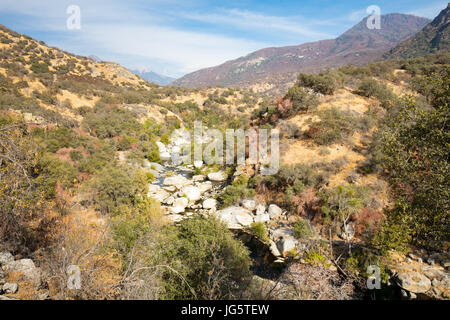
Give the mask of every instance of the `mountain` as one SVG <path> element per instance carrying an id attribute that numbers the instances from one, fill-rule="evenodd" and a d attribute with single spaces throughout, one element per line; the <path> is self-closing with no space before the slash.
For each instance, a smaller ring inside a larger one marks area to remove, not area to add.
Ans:
<path id="1" fill-rule="evenodd" d="M 155 84 L 162 85 L 166 85 L 170 83 L 176 79 L 174 78 L 156 73 L 144 68 L 145 69 L 131 70 L 130 71 L 138 75 L 142 78 L 150 82 L 157 83 Z"/>
<path id="2" fill-rule="evenodd" d="M 431 20 L 411 15 L 393 13 L 381 16 L 381 30 L 367 28 L 367 17 L 336 39 L 323 40 L 295 46 L 274 47 L 262 49 L 240 58 L 230 61 L 218 66 L 204 69 L 191 73 L 173 82 L 173 84 L 194 87 L 219 85 L 233 87 L 237 86 L 246 87 L 256 87 L 256 90 L 267 91 L 286 87 L 289 82 L 293 80 L 298 72 L 315 72 L 327 67 L 339 67 L 350 63 L 360 65 L 374 60 L 381 57 L 385 52 L 423 28 Z M 256 85 L 263 85 L 259 89 Z"/>
<path id="3" fill-rule="evenodd" d="M 383 56 L 388 59 L 391 58 L 409 58 L 416 57 L 435 52 L 449 50 L 450 48 L 450 2 L 447 7 L 443 10 L 440 13 L 432 22 L 427 25 L 419 32 L 413 36 L 403 41 Z"/>

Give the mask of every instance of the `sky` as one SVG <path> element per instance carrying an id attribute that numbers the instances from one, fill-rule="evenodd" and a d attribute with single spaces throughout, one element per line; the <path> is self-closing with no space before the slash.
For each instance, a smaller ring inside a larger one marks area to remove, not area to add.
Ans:
<path id="1" fill-rule="evenodd" d="M 359 0 L 317 0 L 313 1 L 295 0 L 280 0 L 276 1 L 256 0 L 248 1 L 190 0 L 0 0 L 0 23 L 16 31 L 46 42 L 47 44 L 75 54 L 87 56 L 94 55 L 104 60 L 117 62 L 130 69 L 145 68 L 161 74 L 176 78 L 199 69 L 218 65 L 226 61 L 237 58 L 266 47 L 296 45 L 308 42 L 337 37 L 369 14 L 365 11 L 371 5 L 377 5 L 383 13 L 407 13 L 432 19 L 447 6 L 447 1 L 435 0 L 424 1 L 420 0 L 371 1 Z M 67 28 L 67 20 L 73 22 L 73 12 L 66 12 L 71 5 L 78 6 L 80 14 L 80 28 Z"/>

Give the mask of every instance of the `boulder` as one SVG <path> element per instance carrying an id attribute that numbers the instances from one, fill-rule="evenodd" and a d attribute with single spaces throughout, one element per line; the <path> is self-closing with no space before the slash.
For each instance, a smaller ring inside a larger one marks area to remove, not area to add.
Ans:
<path id="1" fill-rule="evenodd" d="M 175 199 L 173 203 L 173 207 L 182 207 L 183 209 L 186 208 L 188 205 L 189 201 L 188 199 L 184 197 L 180 197 L 180 198 Z M 185 210 L 181 211 L 183 212 Z"/>
<path id="2" fill-rule="evenodd" d="M 185 207 L 179 206 L 175 206 L 171 208 L 170 211 L 171 213 L 176 214 L 183 213 L 185 211 Z"/>
<path id="3" fill-rule="evenodd" d="M 194 202 L 200 200 L 201 196 L 201 191 L 198 187 L 192 186 L 186 186 L 188 187 L 184 187 L 181 191 L 189 200 L 189 201 Z"/>
<path id="4" fill-rule="evenodd" d="M 5 293 L 9 294 L 13 294 L 17 292 L 18 290 L 18 284 L 16 283 L 5 283 L 2 288 Z"/>
<path id="5" fill-rule="evenodd" d="M 203 181 L 205 180 L 205 176 L 203 175 L 195 175 L 192 177 L 192 181 L 197 182 Z"/>
<path id="6" fill-rule="evenodd" d="M 254 211 L 256 208 L 256 204 L 255 200 L 250 199 L 246 199 L 242 201 L 242 206 L 246 209 L 250 211 Z"/>
<path id="7" fill-rule="evenodd" d="M 0 252 L 0 265 L 4 265 L 10 262 L 12 262 L 14 261 L 14 257 L 13 256 L 10 252 L 6 251 L 2 251 L 4 252 Z"/>
<path id="8" fill-rule="evenodd" d="M 166 147 L 162 142 L 158 141 L 157 140 L 156 144 L 158 147 L 160 154 L 162 153 L 166 153 L 167 151 Z"/>
<path id="9" fill-rule="evenodd" d="M 177 214 L 173 214 L 168 216 L 168 219 L 174 223 L 182 221 L 185 218 L 181 215 Z"/>
<path id="10" fill-rule="evenodd" d="M 265 205 L 261 204 L 259 204 L 258 206 L 257 204 L 256 211 L 256 215 L 260 215 L 264 214 L 266 209 Z"/>
<path id="11" fill-rule="evenodd" d="M 163 185 L 168 186 L 173 186 L 177 188 L 178 189 L 180 189 L 185 186 L 192 183 L 188 179 L 181 175 L 173 175 L 175 176 L 166 177 L 163 182 Z"/>
<path id="12" fill-rule="evenodd" d="M 212 181 L 218 182 L 222 182 L 226 180 L 227 180 L 227 174 L 222 171 L 217 171 L 219 172 L 212 172 L 208 174 L 208 179 Z"/>
<path id="13" fill-rule="evenodd" d="M 202 205 L 204 209 L 212 209 L 216 208 L 217 204 L 217 200 L 213 199 L 214 198 L 211 198 L 204 200 Z"/>
<path id="14" fill-rule="evenodd" d="M 171 160 L 171 156 L 170 153 L 166 152 L 162 152 L 161 151 L 160 156 L 161 161 L 169 161 Z"/>
<path id="15" fill-rule="evenodd" d="M 210 181 L 206 181 L 206 182 L 198 184 L 197 186 L 202 194 L 203 193 L 210 191 L 212 188 L 212 183 Z"/>
<path id="16" fill-rule="evenodd" d="M 276 217 L 281 216 L 282 212 L 282 209 L 276 205 L 275 204 L 271 204 L 270 206 L 269 204 L 268 212 L 270 216 L 270 218 L 272 218 Z"/>
<path id="17" fill-rule="evenodd" d="M 269 246 L 269 250 L 273 256 L 278 257 L 280 257 L 282 255 L 278 249 L 278 248 L 274 241 L 272 240 L 270 240 Z"/>
<path id="18" fill-rule="evenodd" d="M 402 272 L 398 273 L 397 278 L 397 282 L 399 286 L 407 291 L 415 293 L 424 293 L 431 289 L 431 281 L 426 277 L 420 273 L 414 271 L 406 272 Z"/>
<path id="19" fill-rule="evenodd" d="M 244 208 L 238 207 L 230 207 L 217 211 L 216 215 L 219 219 L 228 224 L 229 229 L 242 229 L 242 226 L 249 226 L 253 222 L 253 218 L 250 212 Z"/>
<path id="20" fill-rule="evenodd" d="M 40 280 L 40 269 L 36 268 L 35 264 L 34 263 L 31 259 L 21 259 L 19 260 L 13 261 L 5 264 L 5 267 L 8 272 L 14 272 L 21 273 L 24 278 L 28 281 L 35 283 L 38 283 Z"/>
<path id="21" fill-rule="evenodd" d="M 160 188 L 160 189 L 155 192 L 150 192 L 149 191 L 148 196 L 160 202 L 162 202 L 170 196 L 170 194 L 166 191 L 165 190 Z"/>
<path id="22" fill-rule="evenodd" d="M 255 222 L 258 223 L 260 222 L 264 223 L 270 221 L 270 218 L 269 214 L 259 214 L 261 215 L 257 215 L 254 219 Z"/>
<path id="23" fill-rule="evenodd" d="M 296 248 L 297 241 L 294 238 L 288 237 L 284 238 L 280 238 L 282 239 L 277 242 L 277 247 L 282 254 L 283 255 Z"/>

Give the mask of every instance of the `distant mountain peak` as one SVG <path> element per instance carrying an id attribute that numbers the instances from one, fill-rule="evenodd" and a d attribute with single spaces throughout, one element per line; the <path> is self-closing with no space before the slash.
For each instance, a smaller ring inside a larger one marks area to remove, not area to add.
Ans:
<path id="1" fill-rule="evenodd" d="M 129 70 L 132 72 L 138 75 L 142 78 L 150 82 L 157 83 L 155 84 L 162 85 L 166 85 L 170 83 L 176 79 L 174 78 L 159 74 L 150 70 L 150 69 L 146 67 L 142 67 L 134 70 Z"/>
<path id="2" fill-rule="evenodd" d="M 173 84 L 194 87 L 210 86 L 249 87 L 259 84 L 269 84 L 270 90 L 276 90 L 286 87 L 289 82 L 293 81 L 299 72 L 316 72 L 324 68 L 335 67 L 351 64 L 361 65 L 382 57 L 383 53 L 390 49 L 400 42 L 422 29 L 431 20 L 406 14 L 393 13 L 381 15 L 381 30 L 368 29 L 366 23 L 367 17 L 337 38 L 283 47 L 271 47 L 259 50 L 234 60 L 228 61 L 218 66 L 203 69 L 189 74 L 173 82 Z"/>

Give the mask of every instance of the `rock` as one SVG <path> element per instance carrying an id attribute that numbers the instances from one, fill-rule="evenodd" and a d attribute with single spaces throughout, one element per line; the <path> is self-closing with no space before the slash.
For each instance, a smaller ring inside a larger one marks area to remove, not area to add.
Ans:
<path id="1" fill-rule="evenodd" d="M 235 218 L 238 223 L 244 226 L 250 226 L 253 222 L 253 218 L 251 214 L 246 212 L 239 212 L 235 214 Z"/>
<path id="2" fill-rule="evenodd" d="M 269 250 L 273 256 L 278 257 L 282 256 L 282 255 L 278 249 L 277 245 L 276 244 L 273 240 L 270 240 L 269 249 Z"/>
<path id="3" fill-rule="evenodd" d="M 160 154 L 162 153 L 166 153 L 167 151 L 166 147 L 162 142 L 158 141 L 157 140 L 156 144 L 158 147 Z"/>
<path id="4" fill-rule="evenodd" d="M 203 181 L 205 180 L 205 176 L 203 175 L 195 175 L 192 177 L 192 181 L 196 182 Z"/>
<path id="5" fill-rule="evenodd" d="M 168 192 L 161 188 L 159 188 L 159 190 L 155 192 L 150 193 L 149 191 L 148 196 L 160 202 L 162 202 L 170 196 L 170 195 Z"/>
<path id="6" fill-rule="evenodd" d="M 184 197 L 179 198 L 175 199 L 173 203 L 173 207 L 182 207 L 183 209 L 186 208 L 188 206 L 189 200 L 186 198 Z M 185 210 L 181 211 L 183 212 Z"/>
<path id="7" fill-rule="evenodd" d="M 202 206 L 205 209 L 215 209 L 217 205 L 217 200 L 213 199 L 214 198 L 210 198 L 205 200 L 204 199 Z"/>
<path id="8" fill-rule="evenodd" d="M 407 291 L 415 293 L 423 293 L 428 291 L 431 287 L 431 282 L 428 278 L 421 274 L 415 271 L 409 272 L 402 272 L 398 273 L 397 278 L 397 282 L 399 286 Z"/>
<path id="9" fill-rule="evenodd" d="M 219 172 L 212 172 L 208 174 L 208 179 L 212 181 L 218 182 L 222 182 L 226 180 L 227 180 L 227 174 L 222 171 L 217 171 Z"/>
<path id="10" fill-rule="evenodd" d="M 197 161 L 194 161 L 194 167 L 198 169 L 202 168 L 203 166 L 203 161 L 199 160 L 195 160 Z"/>
<path id="11" fill-rule="evenodd" d="M 40 280 L 40 269 L 36 268 L 35 264 L 34 263 L 31 259 L 22 259 L 14 261 L 13 261 L 6 264 L 5 265 L 7 271 L 10 272 L 14 272 L 21 273 L 25 279 L 29 281 L 34 283 L 38 283 Z"/>
<path id="12" fill-rule="evenodd" d="M 190 186 L 186 186 L 188 187 L 184 187 L 181 192 L 186 195 L 189 200 L 189 201 L 194 202 L 200 200 L 201 196 L 201 192 L 199 188 L 198 187 Z"/>
<path id="13" fill-rule="evenodd" d="M 259 204 L 258 206 L 257 204 L 256 211 L 256 215 L 260 215 L 264 214 L 266 209 L 265 205 L 261 204 Z"/>
<path id="14" fill-rule="evenodd" d="M 168 198 L 164 200 L 164 204 L 171 205 L 174 203 L 175 199 L 173 196 L 169 196 Z"/>
<path id="15" fill-rule="evenodd" d="M 198 184 L 197 186 L 202 194 L 211 190 L 212 188 L 212 183 L 210 181 L 206 181 L 206 182 Z"/>
<path id="16" fill-rule="evenodd" d="M 242 201 L 242 206 L 246 209 L 250 211 L 254 211 L 256 208 L 256 204 L 255 200 L 247 199 L 246 199 Z"/>
<path id="17" fill-rule="evenodd" d="M 295 237 L 295 233 L 294 230 L 286 227 L 280 227 L 282 228 L 275 229 L 272 233 L 272 238 L 275 240 L 277 240 L 281 238 L 291 238 Z"/>
<path id="18" fill-rule="evenodd" d="M 144 167 L 152 169 L 158 171 L 156 172 L 160 172 L 164 171 L 164 167 L 161 165 L 157 163 L 153 162 L 148 162 L 148 160 L 144 160 L 146 161 Z"/>
<path id="19" fill-rule="evenodd" d="M 12 262 L 14 261 L 14 257 L 10 252 L 4 251 L 2 252 L 0 252 L 0 265 L 4 265 L 10 262 Z"/>
<path id="20" fill-rule="evenodd" d="M 163 189 L 167 191 L 172 193 L 176 191 L 176 187 L 174 186 L 164 186 Z"/>
<path id="21" fill-rule="evenodd" d="M 185 211 L 185 207 L 179 206 L 175 206 L 171 208 L 170 211 L 171 213 L 176 214 L 183 213 Z"/>
<path id="22" fill-rule="evenodd" d="M 233 229 L 242 229 L 242 226 L 246 226 L 250 225 L 253 221 L 253 217 L 249 211 L 243 208 L 239 207 L 230 207 L 217 211 L 216 215 L 219 219 L 228 224 L 228 228 Z"/>
<path id="23" fill-rule="evenodd" d="M 295 239 L 288 237 L 290 238 L 283 238 L 279 241 L 277 243 L 277 247 L 282 254 L 284 255 L 294 249 L 295 249 L 297 242 Z"/>
<path id="24" fill-rule="evenodd" d="M 269 214 L 259 214 L 261 215 L 257 215 L 254 219 L 255 222 L 258 223 L 260 222 L 264 223 L 270 221 L 270 218 Z"/>
<path id="25" fill-rule="evenodd" d="M 171 214 L 173 215 L 169 215 L 168 218 L 170 220 L 174 223 L 182 221 L 185 218 L 181 215 L 177 214 Z"/>
<path id="26" fill-rule="evenodd" d="M 163 182 L 163 185 L 168 186 L 174 186 L 178 189 L 180 189 L 185 186 L 192 183 L 188 179 L 183 176 L 179 175 L 173 175 L 175 176 L 166 177 Z"/>
<path id="27" fill-rule="evenodd" d="M 280 216 L 282 213 L 282 209 L 276 205 L 275 204 L 271 204 L 268 209 L 268 212 L 270 216 L 270 218 L 272 218 Z"/>
<path id="28" fill-rule="evenodd" d="M 5 283 L 2 288 L 5 293 L 13 294 L 17 292 L 18 290 L 18 284 L 16 283 Z"/>
<path id="29" fill-rule="evenodd" d="M 170 153 L 166 152 L 162 152 L 161 154 L 160 152 L 160 157 L 161 161 L 169 161 L 171 160 L 171 156 Z"/>

